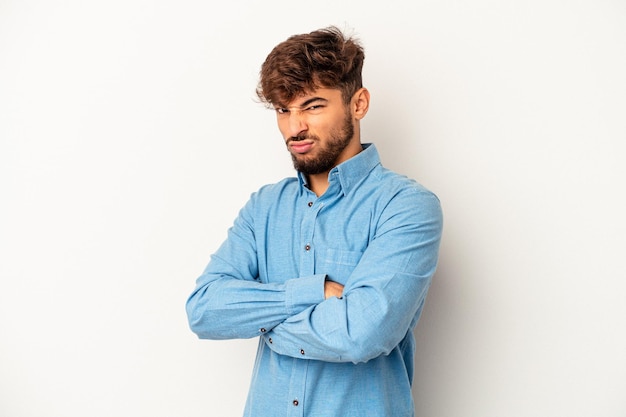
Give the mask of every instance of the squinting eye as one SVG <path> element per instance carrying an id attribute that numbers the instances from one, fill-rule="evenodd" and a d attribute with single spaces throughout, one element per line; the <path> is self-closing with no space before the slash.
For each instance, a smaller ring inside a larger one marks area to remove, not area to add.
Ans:
<path id="1" fill-rule="evenodd" d="M 288 109 L 284 108 L 277 108 L 275 109 L 278 114 L 286 114 L 288 111 Z"/>

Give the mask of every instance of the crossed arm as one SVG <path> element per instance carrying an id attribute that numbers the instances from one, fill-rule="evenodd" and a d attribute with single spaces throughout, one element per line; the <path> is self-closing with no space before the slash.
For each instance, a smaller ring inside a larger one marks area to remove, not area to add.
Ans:
<path id="1" fill-rule="evenodd" d="M 289 279 L 282 283 L 258 283 L 259 275 L 252 222 L 243 210 L 229 233 L 228 238 L 213 257 L 188 300 L 187 305 L 190 327 L 202 338 L 216 339 L 262 337 L 270 348 L 278 353 L 294 357 L 339 362 L 362 362 L 389 352 L 398 344 L 415 323 L 421 309 L 436 266 L 441 232 L 441 213 L 438 201 L 432 194 L 414 193 L 395 203 L 388 217 L 381 219 L 376 235 L 364 253 L 361 260 L 343 286 L 321 274 Z"/>

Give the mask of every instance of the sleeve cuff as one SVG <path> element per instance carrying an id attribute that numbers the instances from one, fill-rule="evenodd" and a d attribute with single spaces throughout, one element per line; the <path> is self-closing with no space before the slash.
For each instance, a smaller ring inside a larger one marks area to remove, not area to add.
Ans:
<path id="1" fill-rule="evenodd" d="M 291 314 L 296 314 L 310 306 L 318 304 L 324 301 L 324 283 L 326 278 L 326 274 L 314 274 L 316 275 L 291 279 L 285 282 L 286 296 L 286 307 L 290 310 Z"/>

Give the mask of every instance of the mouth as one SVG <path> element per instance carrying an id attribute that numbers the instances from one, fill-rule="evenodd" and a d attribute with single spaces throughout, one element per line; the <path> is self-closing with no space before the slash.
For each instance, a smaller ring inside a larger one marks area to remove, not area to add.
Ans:
<path id="1" fill-rule="evenodd" d="M 290 140 L 287 144 L 292 153 L 301 154 L 303 154 L 307 152 L 313 147 L 314 143 L 312 140 L 301 140 L 297 141 L 293 140 Z"/>

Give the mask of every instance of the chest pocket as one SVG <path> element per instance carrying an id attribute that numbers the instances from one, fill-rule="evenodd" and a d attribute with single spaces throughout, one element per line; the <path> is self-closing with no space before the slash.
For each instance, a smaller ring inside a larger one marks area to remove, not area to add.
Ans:
<path id="1" fill-rule="evenodd" d="M 327 274 L 330 280 L 335 281 L 344 285 L 348 278 L 360 260 L 363 254 L 361 251 L 350 251 L 338 249 L 328 248 L 323 253 L 317 272 Z"/>

